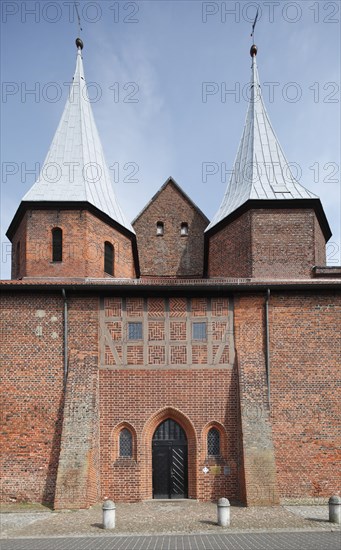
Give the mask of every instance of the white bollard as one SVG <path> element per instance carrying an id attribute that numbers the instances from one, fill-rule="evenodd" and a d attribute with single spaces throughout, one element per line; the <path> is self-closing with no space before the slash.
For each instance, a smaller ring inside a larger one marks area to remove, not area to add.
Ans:
<path id="1" fill-rule="evenodd" d="M 329 522 L 339 524 L 341 524 L 341 497 L 339 496 L 331 496 L 329 499 L 328 503 L 329 507 Z"/>
<path id="2" fill-rule="evenodd" d="M 226 527 L 230 525 L 230 504 L 228 499 L 226 498 L 220 498 L 218 501 L 217 505 L 217 509 L 218 525 L 222 527 Z"/>
<path id="3" fill-rule="evenodd" d="M 105 500 L 102 507 L 103 513 L 103 528 L 106 529 L 114 529 L 115 527 L 115 514 L 116 506 L 114 502 L 110 500 Z"/>

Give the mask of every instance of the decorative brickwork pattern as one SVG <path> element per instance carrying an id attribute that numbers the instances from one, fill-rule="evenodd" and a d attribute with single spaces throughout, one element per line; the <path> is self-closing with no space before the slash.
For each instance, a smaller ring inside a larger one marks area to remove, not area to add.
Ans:
<path id="1" fill-rule="evenodd" d="M 122 302 L 120 298 L 110 297 L 112 298 L 105 298 L 104 301 L 104 309 L 106 317 L 120 317 L 121 315 Z"/>
<path id="2" fill-rule="evenodd" d="M 169 306 L 170 316 L 173 317 L 186 317 L 187 311 L 187 304 L 186 299 L 182 298 L 170 298 L 169 301 Z"/>
<path id="3" fill-rule="evenodd" d="M 164 306 L 165 308 L 164 299 L 162 298 L 149 298 L 148 301 L 148 315 L 151 317 L 164 317 Z"/>
<path id="4" fill-rule="evenodd" d="M 193 365 L 212 366 L 223 366 L 233 363 L 233 354 L 229 354 L 232 343 L 231 338 L 233 334 L 232 316 L 226 298 L 217 299 L 197 298 L 166 298 L 162 299 L 150 298 L 127 298 L 118 303 L 118 298 L 104 298 L 100 317 L 101 331 L 100 346 L 102 367 L 125 367 L 138 366 L 145 368 L 156 366 L 178 365 L 189 366 Z M 134 341 L 130 338 L 127 327 L 136 321 L 142 323 L 141 338 Z M 199 338 L 192 332 L 198 322 L 203 330 L 198 330 Z M 113 316 L 114 311 L 120 315 Z M 211 313 L 213 308 L 214 317 Z"/>
<path id="5" fill-rule="evenodd" d="M 2 383 L 2 430 L 0 435 L 2 500 L 12 502 L 53 502 L 55 490 L 62 424 L 63 398 L 63 320 L 62 313 L 63 301 L 60 295 L 52 294 L 48 296 L 38 295 L 16 295 L 9 294 L 1 296 Z"/>
<path id="6" fill-rule="evenodd" d="M 171 353 L 171 364 L 174 365 L 186 365 L 187 363 L 187 350 L 186 346 L 177 345 L 173 345 L 170 349 Z"/>

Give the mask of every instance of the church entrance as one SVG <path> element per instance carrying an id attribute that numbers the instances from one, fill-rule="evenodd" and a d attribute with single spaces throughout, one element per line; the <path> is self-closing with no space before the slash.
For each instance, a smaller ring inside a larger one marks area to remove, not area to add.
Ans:
<path id="1" fill-rule="evenodd" d="M 188 494 L 188 480 L 187 439 L 186 434 L 180 425 L 171 419 L 167 419 L 159 425 L 153 436 L 152 449 L 153 485 L 153 499 L 164 499 L 187 498 Z"/>

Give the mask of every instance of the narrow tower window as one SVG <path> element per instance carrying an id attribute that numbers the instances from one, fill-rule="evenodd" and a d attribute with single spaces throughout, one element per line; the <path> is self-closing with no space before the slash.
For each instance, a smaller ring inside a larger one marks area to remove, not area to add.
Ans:
<path id="1" fill-rule="evenodd" d="M 58 228 L 54 228 L 52 231 L 52 261 L 55 262 L 61 262 L 62 260 L 62 229 Z"/>
<path id="2" fill-rule="evenodd" d="M 158 236 L 161 235 L 161 237 L 164 233 L 164 226 L 163 222 L 159 221 L 158 221 L 156 225 L 156 233 Z"/>
<path id="3" fill-rule="evenodd" d="M 20 254 L 21 256 L 20 249 L 20 241 L 18 241 L 16 248 L 16 264 L 17 276 L 19 276 L 20 272 L 21 265 L 20 260 Z"/>
<path id="4" fill-rule="evenodd" d="M 208 433 L 207 436 L 207 450 L 208 456 L 219 456 L 220 454 L 220 434 L 217 428 L 211 428 Z"/>
<path id="5" fill-rule="evenodd" d="M 180 232 L 181 236 L 187 236 L 188 234 L 188 224 L 187 222 L 183 222 L 182 224 L 181 222 L 181 230 Z"/>
<path id="6" fill-rule="evenodd" d="M 114 249 L 113 245 L 109 242 L 105 242 L 104 247 L 104 272 L 110 275 L 114 275 Z"/>

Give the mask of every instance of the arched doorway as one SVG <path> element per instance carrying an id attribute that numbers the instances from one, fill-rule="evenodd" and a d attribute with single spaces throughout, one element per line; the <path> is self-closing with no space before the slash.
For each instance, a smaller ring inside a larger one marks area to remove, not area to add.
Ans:
<path id="1" fill-rule="evenodd" d="M 153 499 L 164 499 L 187 498 L 188 494 L 188 462 L 187 437 L 185 432 L 181 426 L 172 419 L 168 418 L 161 423 L 154 432 L 152 444 L 153 487 Z"/>

